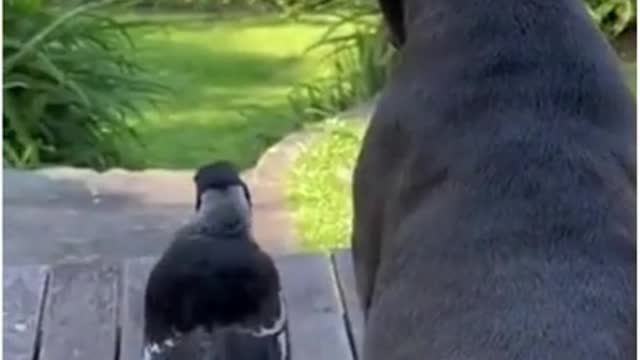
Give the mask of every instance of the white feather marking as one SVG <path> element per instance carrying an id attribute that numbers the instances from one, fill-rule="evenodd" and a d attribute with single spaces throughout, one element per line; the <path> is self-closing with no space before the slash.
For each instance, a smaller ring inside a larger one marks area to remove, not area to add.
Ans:
<path id="1" fill-rule="evenodd" d="M 288 355 L 288 351 L 286 335 L 284 331 L 277 335 L 277 339 L 280 351 L 280 359 L 282 360 L 286 360 Z"/>
<path id="2" fill-rule="evenodd" d="M 159 354 L 163 353 L 166 348 L 172 348 L 176 346 L 176 341 L 172 338 L 167 338 L 161 343 L 151 343 L 144 347 L 144 357 L 143 355 L 144 360 L 152 360 L 153 354 Z M 174 330 L 174 337 L 175 335 L 177 340 L 182 334 Z"/>
<path id="3" fill-rule="evenodd" d="M 163 344 L 167 347 L 172 348 L 175 346 L 175 341 L 174 343 L 173 339 L 166 339 Z"/>
<path id="4" fill-rule="evenodd" d="M 262 337 L 271 336 L 282 332 L 286 323 L 287 316 L 286 315 L 286 310 L 285 303 L 283 295 L 279 292 L 279 300 L 280 310 L 278 318 L 272 326 L 266 327 L 260 327 L 257 331 L 252 329 L 242 328 L 236 328 L 236 330 L 243 333 L 247 333 L 253 336 L 258 337 Z"/>
<path id="5" fill-rule="evenodd" d="M 153 354 L 158 354 L 162 352 L 160 346 L 156 343 L 152 343 L 144 347 L 143 359 L 146 360 L 152 360 L 153 356 Z"/>

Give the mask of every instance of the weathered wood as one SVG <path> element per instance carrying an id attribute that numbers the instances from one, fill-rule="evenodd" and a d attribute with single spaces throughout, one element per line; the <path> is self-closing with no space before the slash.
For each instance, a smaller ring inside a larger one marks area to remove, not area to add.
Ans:
<path id="1" fill-rule="evenodd" d="M 119 270 L 116 266 L 96 261 L 85 263 L 64 264 L 53 267 L 50 276 L 48 294 L 45 303 L 43 321 L 43 337 L 39 360 L 115 360 L 117 301 Z"/>
<path id="2" fill-rule="evenodd" d="M 342 310 L 336 286 L 332 274 L 329 258 L 321 255 L 295 255 L 277 259 L 276 263 L 280 272 L 288 311 L 289 321 L 288 325 L 291 356 L 292 360 L 349 360 L 353 359 L 342 315 Z"/>
<path id="3" fill-rule="evenodd" d="M 117 357 L 122 360 L 139 360 L 142 348 L 144 293 L 149 272 L 155 261 L 154 257 L 128 260 L 122 270 L 122 299 L 118 297 L 120 267 L 102 262 L 91 262 L 57 265 L 50 270 L 48 282 L 46 267 L 9 267 L 4 270 L 4 357 L 13 360 L 32 360 L 35 354 L 38 330 L 38 320 L 41 316 L 42 335 L 39 360 L 112 360 Z M 362 331 L 362 325 L 349 251 L 341 251 L 334 256 L 336 278 L 329 257 L 320 255 L 296 255 L 277 258 L 276 263 L 280 272 L 289 315 L 288 333 L 292 360 L 354 360 L 344 318 L 348 316 L 354 341 L 359 347 Z M 203 339 L 202 335 L 192 341 L 185 341 L 170 358 L 192 358 L 195 350 L 200 355 L 207 350 L 209 356 L 196 356 L 202 359 L 211 359 L 211 338 Z M 118 316 L 121 324 L 120 342 L 116 341 Z M 345 297 L 341 302 L 340 293 Z"/>
<path id="4" fill-rule="evenodd" d="M 348 328 L 354 343 L 356 357 L 360 358 L 364 333 L 364 325 L 363 316 L 357 291 L 351 250 L 341 250 L 335 252 L 333 257 L 337 276 L 344 306 L 346 308 Z"/>
<path id="5" fill-rule="evenodd" d="M 144 258 L 139 258 L 128 261 L 124 264 L 123 277 L 123 285 L 122 304 L 120 312 L 121 335 L 120 348 L 120 360 L 140 360 L 141 358 L 144 317 L 144 293 L 149 273 L 155 261 L 153 258 L 146 257 Z"/>
<path id="6" fill-rule="evenodd" d="M 46 268 L 38 266 L 25 266 L 23 267 L 8 267 L 4 269 L 3 282 L 3 359 L 14 360 L 33 360 L 39 324 L 40 312 L 46 285 Z"/>

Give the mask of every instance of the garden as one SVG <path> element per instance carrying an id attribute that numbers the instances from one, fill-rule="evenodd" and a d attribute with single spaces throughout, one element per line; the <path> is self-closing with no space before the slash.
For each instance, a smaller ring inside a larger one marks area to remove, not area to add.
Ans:
<path id="1" fill-rule="evenodd" d="M 4 5 L 3 120 L 3 154 L 5 167 L 28 169 L 59 165 L 105 170 L 110 168 L 141 169 L 192 169 L 211 160 L 229 159 L 242 169 L 253 168 L 265 151 L 289 134 L 305 130 L 317 134 L 293 162 L 283 189 L 304 248 L 325 250 L 346 245 L 350 231 L 350 176 L 366 124 L 363 120 L 336 116 L 373 98 L 383 86 L 394 54 L 386 42 L 374 1 L 357 0 L 143 0 L 139 1 L 5 0 Z M 622 68 L 634 92 L 636 87 L 635 42 L 636 17 L 635 3 L 630 0 L 586 0 L 591 15 L 619 53 Z"/>

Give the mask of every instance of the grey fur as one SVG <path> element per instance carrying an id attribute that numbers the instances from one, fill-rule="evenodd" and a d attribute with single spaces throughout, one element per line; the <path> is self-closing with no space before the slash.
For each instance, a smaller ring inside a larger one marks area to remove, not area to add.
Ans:
<path id="1" fill-rule="evenodd" d="M 352 243 L 357 283 L 366 319 L 364 360 L 545 360 L 590 360 L 635 359 L 636 355 L 636 175 L 635 102 L 618 68 L 614 52 L 588 18 L 582 0 L 380 0 L 400 59 L 383 93 L 366 135 L 354 174 L 354 213 Z"/>

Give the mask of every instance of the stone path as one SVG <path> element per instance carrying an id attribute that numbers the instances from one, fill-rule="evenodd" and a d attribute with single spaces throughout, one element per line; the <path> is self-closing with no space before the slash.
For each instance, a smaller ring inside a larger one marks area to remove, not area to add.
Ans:
<path id="1" fill-rule="evenodd" d="M 30 172 L 5 169 L 3 176 L 4 182 L 4 259 L 7 264 L 22 264 L 53 263 L 97 255 L 109 259 L 121 259 L 139 256 L 156 255 L 167 246 L 175 229 L 183 223 L 193 211 L 194 195 L 192 181 L 193 171 L 152 170 L 140 172 L 113 170 L 100 174 L 89 170 L 69 168 L 52 168 Z M 269 253 L 282 254 L 297 250 L 293 227 L 284 208 L 284 200 L 276 189 L 277 176 L 268 176 L 268 171 L 264 170 L 258 181 L 251 170 L 242 174 L 254 192 L 255 210 L 255 232 L 260 243 Z M 277 152 L 271 156 L 280 156 Z"/>
<path id="2" fill-rule="evenodd" d="M 80 258 L 98 256 L 108 259 L 120 259 L 158 254 L 168 245 L 176 228 L 182 224 L 193 211 L 194 193 L 192 182 L 193 171 L 151 170 L 132 172 L 115 169 L 100 174 L 90 170 L 65 167 L 57 167 L 34 171 L 4 170 L 4 262 L 9 265 L 54 263 Z M 254 230 L 257 240 L 265 250 L 273 254 L 287 254 L 299 251 L 294 225 L 286 206 L 283 184 L 292 162 L 305 144 L 311 142 L 314 134 L 304 131 L 289 135 L 263 155 L 256 167 L 241 174 L 252 190 L 254 202 Z M 358 107 L 349 112 L 349 116 L 360 115 L 368 112 L 368 107 Z"/>
<path id="3" fill-rule="evenodd" d="M 171 239 L 171 234 L 193 210 L 193 191 L 190 182 L 192 174 L 188 172 L 160 171 L 149 171 L 134 173 L 116 170 L 101 174 L 87 170 L 68 168 L 53 168 L 30 172 L 25 172 L 5 169 L 3 173 L 4 187 L 4 262 L 10 265 L 17 264 L 51 263 L 96 255 L 115 259 L 159 253 Z"/>

